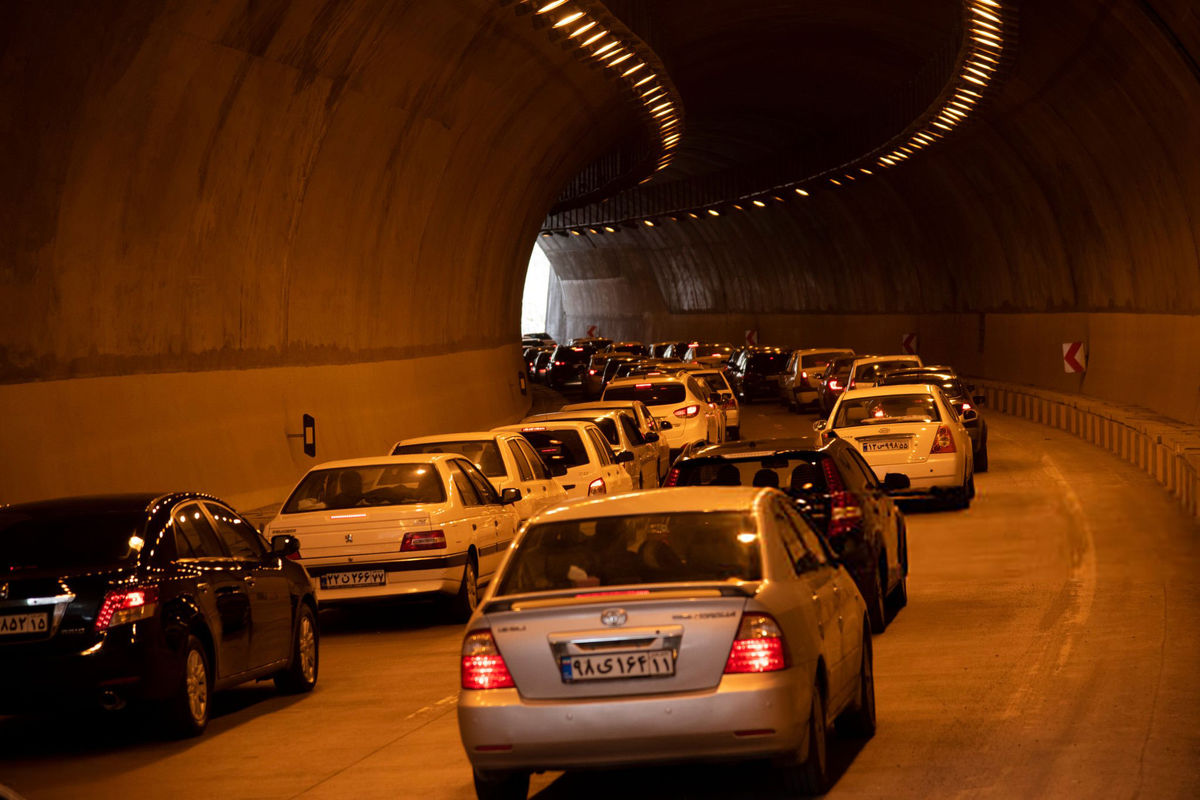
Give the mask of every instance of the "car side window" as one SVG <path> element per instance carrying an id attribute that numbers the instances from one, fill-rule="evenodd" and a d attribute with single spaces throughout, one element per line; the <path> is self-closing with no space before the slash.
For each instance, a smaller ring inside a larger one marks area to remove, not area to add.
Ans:
<path id="1" fill-rule="evenodd" d="M 173 512 L 172 521 L 178 558 L 225 558 L 230 555 L 223 546 L 207 516 L 203 514 L 198 503 L 187 503 L 176 508 Z"/>
<path id="2" fill-rule="evenodd" d="M 507 444 L 513 459 L 516 464 L 521 481 L 529 481 L 533 480 L 533 472 L 527 457 L 521 450 L 515 441 L 510 440 Z"/>
<path id="3" fill-rule="evenodd" d="M 234 558 L 261 560 L 266 554 L 266 550 L 256 531 L 230 510 L 216 504 L 205 502 L 204 507 L 212 518 L 213 524 L 219 537 Z"/>
<path id="4" fill-rule="evenodd" d="M 794 507 L 784 506 L 782 510 L 804 544 L 807 551 L 815 557 L 817 566 L 826 566 L 832 558 L 823 539 L 815 532 L 807 521 Z"/>
<path id="5" fill-rule="evenodd" d="M 602 465 L 607 466 L 613 463 L 612 450 L 608 443 L 603 437 L 594 430 L 588 430 L 588 434 L 593 443 L 594 447 L 597 452 L 599 461 Z"/>
<path id="6" fill-rule="evenodd" d="M 481 505 L 482 501 L 473 483 L 464 470 L 460 461 L 453 460 L 446 463 L 451 474 L 453 483 L 457 488 L 465 506 L 474 506 Z"/>
<path id="7" fill-rule="evenodd" d="M 860 474 L 867 488 L 875 490 L 880 490 L 878 478 L 873 469 L 857 451 L 847 448 L 847 459 L 857 470 Z"/>
<path id="8" fill-rule="evenodd" d="M 476 489 L 479 496 L 484 505 L 496 505 L 500 504 L 500 498 L 498 493 L 487 478 L 472 464 L 465 463 L 460 465 Z"/>
<path id="9" fill-rule="evenodd" d="M 517 447 L 526 455 L 529 464 L 536 479 L 541 480 L 551 480 L 552 477 L 543 459 L 536 453 L 532 447 L 526 440 L 523 439 L 516 442 Z"/>
<path id="10" fill-rule="evenodd" d="M 773 526 L 778 533 L 782 543 L 787 553 L 794 572 L 798 575 L 815 568 L 815 561 L 807 550 L 795 527 L 790 521 L 780 505 L 772 504 L 771 511 Z"/>
<path id="11" fill-rule="evenodd" d="M 627 438 L 632 444 L 636 446 L 645 444 L 645 440 L 642 434 L 630 418 L 623 413 L 618 416 L 619 423 L 624 430 Z"/>

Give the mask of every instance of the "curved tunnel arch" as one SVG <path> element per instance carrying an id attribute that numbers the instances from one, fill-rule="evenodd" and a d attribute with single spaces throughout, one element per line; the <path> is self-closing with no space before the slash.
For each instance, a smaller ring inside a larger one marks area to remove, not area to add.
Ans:
<path id="1" fill-rule="evenodd" d="M 400 436 L 504 422 L 524 410 L 515 340 L 526 254 L 547 211 L 570 178 L 641 124 L 619 87 L 507 9 L 487 0 L 296 2 L 128 3 L 73 5 L 68 19 L 36 2 L 0 7 L 0 102 L 14 111 L 0 135 L 0 291 L 6 312 L 0 320 L 0 450 L 10 455 L 0 501 L 168 483 L 210 489 L 243 504 L 271 500 L 310 463 L 294 438 L 302 412 L 317 416 L 319 459 L 379 452 Z M 868 349 L 894 349 L 901 332 L 919 330 L 925 351 L 979 374 L 1140 403 L 1184 421 L 1199 421 L 1200 169 L 1193 150 L 1200 139 L 1200 80 L 1184 56 L 1200 49 L 1196 16 L 1184 0 L 1154 3 L 1174 43 L 1140 4 L 1022 4 L 1020 55 L 1004 90 L 974 124 L 893 170 L 769 208 L 600 236 L 544 239 L 562 288 L 556 332 L 570 336 L 597 322 L 609 333 L 650 339 L 707 332 L 731 338 L 757 327 L 765 338 L 840 341 Z M 1084 379 L 1062 375 L 1058 342 L 1091 336 L 1094 366 Z"/>

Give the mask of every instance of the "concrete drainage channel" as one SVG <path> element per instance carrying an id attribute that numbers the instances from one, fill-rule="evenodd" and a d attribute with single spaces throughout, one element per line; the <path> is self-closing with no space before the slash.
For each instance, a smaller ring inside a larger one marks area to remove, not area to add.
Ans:
<path id="1" fill-rule="evenodd" d="M 1002 383 L 979 378 L 971 378 L 980 392 L 986 396 L 988 409 L 1021 417 L 1066 431 L 1107 450 L 1144 470 L 1174 495 L 1193 518 L 1200 519 L 1200 428 L 1157 415 L 1148 409 L 1111 403 L 1085 396 L 1059 393 L 1023 385 Z"/>

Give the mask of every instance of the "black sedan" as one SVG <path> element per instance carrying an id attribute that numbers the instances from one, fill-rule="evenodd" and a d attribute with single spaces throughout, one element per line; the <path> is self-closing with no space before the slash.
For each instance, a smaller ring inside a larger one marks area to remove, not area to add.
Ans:
<path id="1" fill-rule="evenodd" d="M 211 692 L 256 679 L 273 678 L 280 691 L 295 693 L 312 690 L 318 674 L 317 604 L 305 569 L 290 559 L 299 552 L 296 538 L 277 535 L 269 546 L 252 526 L 221 500 L 198 492 L 68 498 L 0 507 L 0 713 L 40 710 L 51 706 L 119 708 L 139 704 L 158 712 L 169 733 L 180 736 L 199 735 L 208 724 Z"/>
<path id="2" fill-rule="evenodd" d="M 673 466 L 663 486 L 764 486 L 782 489 L 827 540 L 851 575 L 865 600 L 873 632 L 882 632 L 887 622 L 886 607 L 889 603 L 897 610 L 907 604 L 908 557 L 905 518 L 886 492 L 908 487 L 908 476 L 890 473 L 881 485 L 871 468 L 851 444 L 836 439 L 818 450 L 811 449 L 811 442 L 799 439 L 771 439 L 711 445 L 682 456 Z"/>
<path id="3" fill-rule="evenodd" d="M 972 396 L 973 386 L 963 384 L 952 367 L 940 366 L 923 367 L 890 371 L 880 379 L 879 385 L 920 384 L 929 384 L 941 387 L 949 401 L 960 415 L 972 441 L 974 460 L 974 471 L 980 473 L 988 471 L 987 425 L 980 408 L 984 401 L 984 396 Z"/>

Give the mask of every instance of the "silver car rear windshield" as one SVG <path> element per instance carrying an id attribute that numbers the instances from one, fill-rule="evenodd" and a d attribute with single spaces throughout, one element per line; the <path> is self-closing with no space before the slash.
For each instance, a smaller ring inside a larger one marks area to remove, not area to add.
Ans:
<path id="1" fill-rule="evenodd" d="M 506 473 L 501 455 L 495 441 L 490 440 L 430 442 L 396 446 L 391 455 L 404 455 L 442 453 L 455 453 L 463 455 L 470 460 L 489 478 L 506 477 Z"/>
<path id="2" fill-rule="evenodd" d="M 835 428 L 906 422 L 941 422 L 941 416 L 934 398 L 927 394 L 904 394 L 866 397 L 843 401 L 834 424 Z"/>
<path id="3" fill-rule="evenodd" d="M 383 506 L 446 502 L 446 495 L 442 479 L 433 464 L 388 464 L 318 470 L 309 473 L 289 498 L 281 510 L 285 514 L 360 507 Z"/>
<path id="4" fill-rule="evenodd" d="M 496 594 L 500 595 L 590 587 L 699 581 L 760 580 L 762 574 L 760 549 L 756 523 L 752 515 L 738 512 L 682 512 L 678 513 L 596 518 L 537 524 L 529 528 L 513 552 Z"/>

